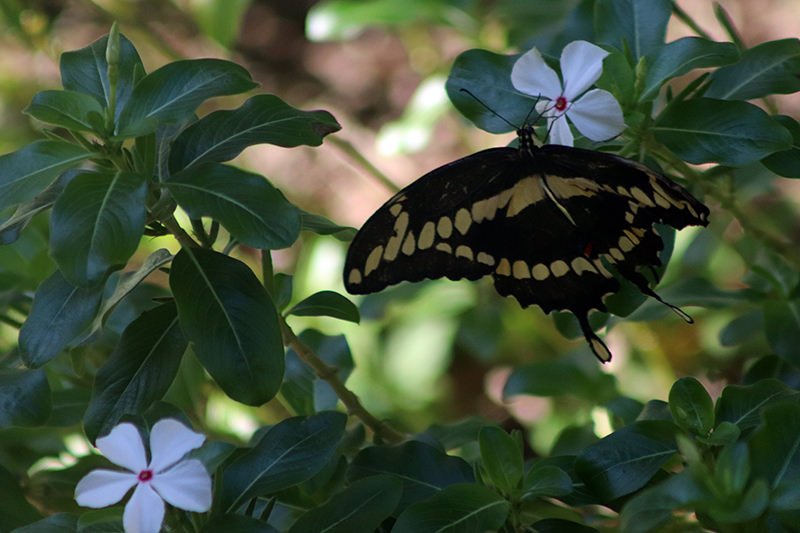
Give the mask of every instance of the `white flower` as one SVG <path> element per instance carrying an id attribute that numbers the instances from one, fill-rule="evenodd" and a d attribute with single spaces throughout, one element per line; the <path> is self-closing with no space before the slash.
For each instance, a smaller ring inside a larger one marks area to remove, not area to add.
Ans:
<path id="1" fill-rule="evenodd" d="M 112 462 L 127 469 L 127 472 L 98 469 L 92 471 L 80 480 L 75 489 L 75 497 L 78 505 L 96 508 L 117 504 L 132 487 L 136 487 L 125 508 L 123 522 L 126 533 L 157 533 L 161 528 L 165 512 L 164 501 L 174 506 L 188 511 L 201 512 L 208 510 L 211 504 L 211 478 L 202 463 L 195 459 L 180 460 L 190 451 L 202 445 L 206 437 L 192 431 L 175 419 L 162 419 L 154 425 L 150 434 L 151 462 L 147 462 L 145 448 L 138 430 L 133 424 L 123 423 L 115 426 L 109 434 L 96 440 L 96 447 Z"/>
<path id="2" fill-rule="evenodd" d="M 522 55 L 513 66 L 511 76 L 513 86 L 521 92 L 544 99 L 536 104 L 537 111 L 547 117 L 549 130 L 554 144 L 573 146 L 573 136 L 566 119 L 570 120 L 584 136 L 597 142 L 617 136 L 625 127 L 621 108 L 612 94 L 605 90 L 595 89 L 585 92 L 602 74 L 602 61 L 609 53 L 586 41 L 574 41 L 563 49 L 560 61 L 563 78 L 563 86 L 555 71 L 547 65 L 538 51 L 534 48 Z"/>

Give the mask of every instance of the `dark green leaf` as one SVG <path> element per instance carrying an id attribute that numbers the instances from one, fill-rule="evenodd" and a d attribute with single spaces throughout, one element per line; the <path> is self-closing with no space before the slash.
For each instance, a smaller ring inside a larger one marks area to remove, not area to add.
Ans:
<path id="1" fill-rule="evenodd" d="M 425 500 L 411 505 L 399 516 L 392 529 L 392 533 L 449 533 L 496 531 L 504 524 L 510 509 L 510 504 L 490 488 L 481 485 L 464 483 L 449 486 Z"/>
<path id="2" fill-rule="evenodd" d="M 676 427 L 672 422 L 654 420 L 636 422 L 612 433 L 584 450 L 576 459 L 576 470 L 588 487 L 603 501 L 610 501 L 631 493 L 644 486 L 677 451 L 675 440 Z"/>
<path id="3" fill-rule="evenodd" d="M 764 328 L 763 313 L 759 310 L 752 310 L 731 320 L 719 333 L 719 339 L 721 346 L 730 347 L 747 342 L 762 335 Z"/>
<path id="4" fill-rule="evenodd" d="M 569 494 L 573 489 L 573 483 L 569 475 L 563 470 L 554 466 L 545 465 L 543 466 L 534 466 L 525 476 L 523 483 L 523 491 L 522 500 L 525 501 L 545 497 L 560 497 Z"/>
<path id="5" fill-rule="evenodd" d="M 793 139 L 791 148 L 787 150 L 774 153 L 762 160 L 763 165 L 773 172 L 784 177 L 793 178 L 800 178 L 800 124 L 794 119 L 785 115 L 778 115 L 773 118 L 791 133 Z"/>
<path id="6" fill-rule="evenodd" d="M 58 270 L 37 289 L 31 312 L 19 333 L 20 356 L 27 366 L 34 367 L 42 366 L 64 349 L 72 341 L 92 322 L 103 293 L 103 287 L 79 288 L 70 284 Z"/>
<path id="7" fill-rule="evenodd" d="M 125 415 L 140 415 L 156 401 L 163 397 L 177 373 L 181 358 L 187 347 L 187 342 L 178 323 L 176 308 L 174 302 L 167 302 L 152 310 L 145 312 L 125 329 L 118 344 L 107 361 L 97 372 L 93 388 L 93 396 L 84 418 L 84 427 L 87 437 L 93 442 L 100 435 L 109 433 L 112 427 Z"/>
<path id="8" fill-rule="evenodd" d="M 289 533 L 323 532 L 328 533 L 372 533 L 377 530 L 383 520 L 390 516 L 398 504 L 402 491 L 402 484 L 399 479 L 389 476 L 371 476 L 356 481 L 350 486 L 335 495 L 325 503 L 307 512 L 298 519 L 289 530 Z"/>
<path id="9" fill-rule="evenodd" d="M 62 82 L 64 89 L 81 93 L 92 96 L 106 108 L 109 104 L 110 90 L 107 74 L 108 65 L 105 56 L 108 39 L 107 34 L 83 49 L 65 52 L 60 56 L 60 67 Z M 119 77 L 117 84 L 116 99 L 117 106 L 115 116 L 119 116 L 119 112 L 128 100 L 136 82 L 144 73 L 144 68 L 138 53 L 133 45 L 124 35 L 120 35 Z"/>
<path id="10" fill-rule="evenodd" d="M 519 486 L 523 476 L 523 460 L 521 444 L 504 430 L 496 426 L 484 426 L 479 433 L 479 441 L 481 460 L 489 480 L 496 487 L 505 494 L 509 494 Z"/>
<path id="11" fill-rule="evenodd" d="M 711 74 L 711 85 L 705 93 L 706 97 L 735 100 L 747 100 L 769 96 L 773 94 L 789 94 L 800 90 L 800 40 L 793 38 L 765 42 L 742 52 L 740 60 L 735 64 L 718 69 Z"/>
<path id="12" fill-rule="evenodd" d="M 550 518 L 537 521 L 531 526 L 536 533 L 599 533 L 599 530 L 573 521 L 557 518 Z"/>
<path id="13" fill-rule="evenodd" d="M 74 515 L 65 513 L 58 513 L 24 526 L 14 529 L 11 533 L 74 533 L 77 529 L 78 518 Z"/>
<path id="14" fill-rule="evenodd" d="M 695 164 L 712 162 L 732 166 L 739 166 L 759 160 L 773 153 L 788 150 L 793 142 L 788 130 L 759 108 L 746 102 L 720 100 L 708 98 L 697 98 L 670 105 L 668 111 L 660 116 L 654 131 L 657 139 L 665 144 L 681 158 Z"/>
<path id="15" fill-rule="evenodd" d="M 12 426 L 40 426 L 48 419 L 52 407 L 50 390 L 45 373 L 42 369 L 31 370 L 8 368 L 0 369 L 0 428 Z"/>
<path id="16" fill-rule="evenodd" d="M 761 412 L 766 408 L 777 403 L 782 403 L 791 397 L 796 402 L 800 394 L 779 381 L 772 379 L 765 379 L 754 384 L 745 386 L 731 385 L 725 387 L 717 401 L 715 408 L 717 422 L 727 421 L 737 425 L 743 431 L 760 424 Z"/>
<path id="17" fill-rule="evenodd" d="M 658 47 L 648 53 L 646 58 L 647 69 L 645 77 L 645 84 L 641 99 L 648 100 L 655 98 L 660 88 L 667 80 L 680 76 L 696 68 L 705 68 L 729 64 L 737 60 L 739 56 L 738 50 L 733 43 L 712 41 L 698 37 L 684 37 Z"/>
<path id="18" fill-rule="evenodd" d="M 480 128 L 493 133 L 503 133 L 513 130 L 516 124 L 523 125 L 536 101 L 535 97 L 524 95 L 516 90 L 511 83 L 510 75 L 513 65 L 520 55 L 501 55 L 479 49 L 473 49 L 462 53 L 456 58 L 446 83 L 446 89 L 448 96 L 457 110 Z M 490 107 L 491 111 L 477 101 L 476 97 Z M 474 97 L 461 90 L 468 90 Z M 510 124 L 498 116 L 504 117 Z"/>
<path id="19" fill-rule="evenodd" d="M 142 136 L 156 130 L 160 125 L 180 123 L 193 115 L 197 107 L 207 99 L 218 96 L 242 93 L 257 86 L 245 69 L 234 63 L 217 59 L 176 60 L 147 75 L 137 83 L 129 99 L 120 113 L 117 136 L 123 138 Z"/>
<path id="20" fill-rule="evenodd" d="M 66 186 L 81 171 L 75 170 L 68 170 L 60 175 L 54 182 L 43 191 L 31 200 L 19 205 L 12 216 L 5 220 L 0 225 L 0 244 L 10 244 L 16 241 L 20 236 L 23 230 L 32 219 L 38 214 L 45 211 L 51 207 Z"/>
<path id="21" fill-rule="evenodd" d="M 770 301 L 764 304 L 763 309 L 764 323 L 766 336 L 771 348 L 776 354 L 796 366 L 800 365 L 800 352 L 798 348 L 800 344 L 800 298 L 789 301 Z"/>
<path id="22" fill-rule="evenodd" d="M 741 434 L 739 427 L 731 422 L 724 421 L 714 428 L 713 433 L 707 438 L 698 438 L 698 440 L 709 445 L 716 446 L 724 446 L 736 441 Z"/>
<path id="23" fill-rule="evenodd" d="M 481 417 L 477 416 L 472 416 L 460 421 L 448 424 L 433 424 L 426 429 L 424 433 L 431 436 L 439 442 L 444 450 L 451 450 L 476 441 L 481 428 L 485 426 L 487 421 Z"/>
<path id="24" fill-rule="evenodd" d="M 769 354 L 759 359 L 750 366 L 741 380 L 741 385 L 751 385 L 761 380 L 771 378 L 777 379 L 796 390 L 800 390 L 800 369 L 790 363 L 784 359 L 773 354 Z"/>
<path id="25" fill-rule="evenodd" d="M 621 51 L 629 49 L 633 56 L 634 63 L 665 41 L 667 26 L 671 13 L 671 3 L 667 0 L 597 0 L 595 4 L 595 30 L 599 44 L 610 45 Z"/>
<path id="26" fill-rule="evenodd" d="M 174 258 L 170 274 L 170 285 L 176 301 L 181 327 L 193 345 L 195 354 L 220 387 L 233 399 L 249 405 L 261 405 L 275 396 L 281 384 L 284 368 L 284 353 L 277 313 L 266 291 L 250 269 L 242 262 L 218 253 L 206 250 L 184 248 Z"/>
<path id="27" fill-rule="evenodd" d="M 661 526 L 666 524 L 673 519 L 675 510 L 688 507 L 694 502 L 701 501 L 710 497 L 707 488 L 699 484 L 689 471 L 685 470 L 661 483 L 639 493 L 629 500 L 622 509 L 621 514 L 620 532 L 625 533 L 646 533 L 657 530 Z"/>
<path id="28" fill-rule="evenodd" d="M 301 210 L 301 216 L 302 230 L 309 231 L 321 235 L 332 235 L 339 240 L 350 242 L 355 235 L 357 230 L 354 228 L 346 226 L 341 226 L 320 215 L 306 212 Z"/>
<path id="29" fill-rule="evenodd" d="M 111 272 L 123 268 L 136 250 L 144 229 L 146 214 L 145 204 L 147 185 L 140 175 L 124 172 L 115 174 L 95 173 L 80 174 L 70 182 L 54 204 L 50 222 L 51 232 L 51 253 L 65 277 L 72 283 L 79 286 L 91 286 L 103 282 Z"/>
<path id="30" fill-rule="evenodd" d="M 46 425 L 56 427 L 65 427 L 74 426 L 80 423 L 89 403 L 91 392 L 88 388 L 78 387 L 52 391 L 51 395 L 53 407 Z"/>
<path id="31" fill-rule="evenodd" d="M 613 376 L 599 371 L 596 366 L 591 367 L 581 359 L 569 358 L 554 359 L 538 361 L 524 365 L 514 370 L 505 385 L 503 392 L 504 398 L 519 394 L 527 394 L 539 396 L 556 396 L 570 394 L 586 398 L 602 403 L 616 396 L 615 387 L 615 380 Z"/>
<path id="32" fill-rule="evenodd" d="M 10 472 L 0 465 L 0 531 L 9 531 L 17 527 L 22 526 L 41 519 L 41 514 L 26 499 L 24 494 L 15 478 Z"/>
<path id="33" fill-rule="evenodd" d="M 703 512 L 707 514 L 718 523 L 745 523 L 756 520 L 763 514 L 769 501 L 769 489 L 764 479 L 756 479 L 744 493 L 734 498 L 730 497 L 723 499 L 719 499 L 711 505 L 705 506 Z"/>
<path id="34" fill-rule="evenodd" d="M 172 176 L 166 184 L 178 203 L 193 218 L 209 216 L 218 221 L 235 237 L 244 244 L 261 249 L 273 249 L 289 247 L 297 239 L 300 229 L 300 211 L 263 177 L 228 165 L 210 163 L 187 169 Z"/>
<path id="35" fill-rule="evenodd" d="M 188 127 L 174 141 L 170 155 L 170 168 L 172 172 L 207 162 L 223 162 L 232 159 L 248 146 L 265 143 L 286 147 L 302 145 L 317 146 L 321 144 L 324 136 L 341 128 L 331 114 L 325 111 L 302 111 L 290 106 L 275 95 L 258 95 L 249 99 L 240 107 L 234 110 L 215 111 Z"/>
<path id="36" fill-rule="evenodd" d="M 411 503 L 429 497 L 444 487 L 458 483 L 465 483 L 474 481 L 472 470 L 468 463 L 459 457 L 451 456 L 440 450 L 422 442 L 413 440 L 394 447 L 371 447 L 363 450 L 353 459 L 347 477 L 352 480 L 379 474 L 394 475 L 403 481 L 403 494 L 398 508 L 403 509 Z"/>
<path id="37" fill-rule="evenodd" d="M 669 404 L 671 415 L 678 426 L 694 435 L 707 436 L 710 432 L 714 424 L 714 408 L 712 399 L 702 384 L 696 379 L 692 377 L 684 377 L 674 383 L 669 394 Z"/>
<path id="38" fill-rule="evenodd" d="M 360 317 L 357 307 L 348 299 L 340 294 L 333 291 L 320 291 L 308 297 L 297 304 L 288 311 L 287 314 L 298 316 L 328 316 L 356 323 L 360 323 Z"/>
<path id="39" fill-rule="evenodd" d="M 279 533 L 277 530 L 264 521 L 246 516 L 235 514 L 223 514 L 215 516 L 201 528 L 200 533 Z"/>
<path id="40" fill-rule="evenodd" d="M 82 147 L 64 142 L 52 140 L 42 140 L 31 143 L 15 152 L 0 156 L 0 210 L 30 200 L 47 188 L 63 171 L 78 165 L 93 154 Z"/>
<path id="41" fill-rule="evenodd" d="M 91 112 L 99 115 L 103 114 L 103 109 L 98 101 L 91 96 L 82 93 L 70 91 L 47 90 L 37 93 L 30 104 L 25 108 L 23 112 L 43 122 L 76 131 L 92 131 L 93 127 L 88 118 Z"/>
<path id="42" fill-rule="evenodd" d="M 254 447 L 239 456 L 223 470 L 221 485 L 217 495 L 219 500 L 214 506 L 224 512 L 233 512 L 251 498 L 273 494 L 309 479 L 326 465 L 337 447 L 345 429 L 346 414 L 328 411 L 309 417 L 296 417 L 285 420 L 266 431 Z"/>
<path id="43" fill-rule="evenodd" d="M 90 510 L 81 514 L 78 521 L 77 533 L 124 533 L 122 518 L 123 514 L 123 507 L 120 505 L 96 510 Z"/>
<path id="44" fill-rule="evenodd" d="M 765 479 L 772 487 L 800 483 L 800 405 L 795 402 L 771 406 L 762 412 L 763 424 L 753 435 L 749 444 L 753 476 Z"/>

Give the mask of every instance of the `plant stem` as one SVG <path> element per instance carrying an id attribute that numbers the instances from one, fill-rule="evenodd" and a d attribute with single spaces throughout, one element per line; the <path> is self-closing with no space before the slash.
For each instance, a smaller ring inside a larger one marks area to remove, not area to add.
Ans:
<path id="1" fill-rule="evenodd" d="M 161 222 L 173 235 L 183 247 L 197 247 L 198 245 L 192 238 L 178 223 L 174 216 L 171 215 L 164 218 Z"/>
<path id="2" fill-rule="evenodd" d="M 319 378 L 327 382 L 331 387 L 345 406 L 349 415 L 356 416 L 368 427 L 372 430 L 377 438 L 390 443 L 398 443 L 407 439 L 404 435 L 384 422 L 378 419 L 364 408 L 356 395 L 346 387 L 344 383 L 338 378 L 336 368 L 328 365 L 320 359 L 313 349 L 301 341 L 282 317 L 280 320 L 284 344 L 293 349 L 300 359 L 312 368 Z"/>
<path id="3" fill-rule="evenodd" d="M 354 161 L 357 167 L 362 169 L 381 183 L 391 191 L 396 192 L 400 190 L 398 186 L 364 157 L 350 142 L 335 136 L 328 136 L 325 141 L 331 143 L 337 147 Z"/>

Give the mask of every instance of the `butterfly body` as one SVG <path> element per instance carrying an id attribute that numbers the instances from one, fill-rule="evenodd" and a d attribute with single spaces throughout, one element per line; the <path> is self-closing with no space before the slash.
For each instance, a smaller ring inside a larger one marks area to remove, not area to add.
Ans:
<path id="1" fill-rule="evenodd" d="M 520 148 L 493 148 L 476 153 L 433 170 L 396 194 L 371 216 L 354 238 L 346 259 L 344 277 L 346 290 L 356 294 L 376 292 L 402 281 L 419 281 L 426 278 L 475 279 L 490 275 L 499 294 L 515 297 L 523 307 L 535 304 L 547 313 L 553 310 L 567 310 L 575 314 L 594 353 L 605 362 L 611 354 L 588 325 L 589 310 L 606 310 L 602 298 L 621 289 L 612 269 L 638 286 L 644 293 L 657 298 L 638 269 L 658 266 L 663 242 L 652 226 L 658 222 L 680 229 L 688 225 L 707 225 L 708 208 L 677 184 L 637 162 L 611 154 L 558 145 L 533 146 L 531 129 L 519 130 Z"/>

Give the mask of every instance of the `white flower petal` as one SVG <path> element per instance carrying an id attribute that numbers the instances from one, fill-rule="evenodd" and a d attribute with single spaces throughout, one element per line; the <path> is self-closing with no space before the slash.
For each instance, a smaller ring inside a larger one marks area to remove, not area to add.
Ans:
<path id="1" fill-rule="evenodd" d="M 201 512 L 207 511 L 211 507 L 212 493 L 211 479 L 203 464 L 195 458 L 180 462 L 165 472 L 156 475 L 152 482 L 153 487 L 164 499 L 169 504 L 188 511 Z"/>
<path id="2" fill-rule="evenodd" d="M 137 487 L 128 503 L 126 504 L 123 516 L 123 525 L 126 533 L 159 533 L 165 514 L 165 506 L 163 501 L 159 495 L 153 490 L 149 483 L 140 483 Z"/>
<path id="3" fill-rule="evenodd" d="M 141 436 L 136 426 L 130 423 L 123 423 L 114 427 L 109 434 L 96 440 L 96 446 L 106 458 L 118 465 L 137 473 L 147 467 L 147 463 L 145 451 Z"/>
<path id="4" fill-rule="evenodd" d="M 573 146 L 573 135 L 565 116 L 561 115 L 549 124 L 550 130 L 550 144 L 557 144 L 567 146 Z"/>
<path id="5" fill-rule="evenodd" d="M 97 469 L 90 472 L 79 481 L 75 489 L 75 499 L 80 506 L 96 508 L 102 508 L 116 503 L 137 483 L 137 477 L 134 473 L 114 471 L 103 469 Z"/>
<path id="6" fill-rule="evenodd" d="M 603 59 L 609 54 L 605 50 L 585 41 L 573 41 L 564 48 L 561 55 L 560 65 L 564 83 L 564 88 L 563 92 L 568 101 L 572 101 L 594 84 L 602 73 L 603 65 Z"/>
<path id="7" fill-rule="evenodd" d="M 547 65 L 536 48 L 532 48 L 518 59 L 512 68 L 511 79 L 513 86 L 521 92 L 534 96 L 539 96 L 553 100 L 560 96 L 562 91 L 561 83 L 556 72 Z"/>
<path id="8" fill-rule="evenodd" d="M 162 419 L 154 425 L 150 433 L 150 442 L 151 460 L 150 467 L 154 472 L 158 472 L 175 463 L 190 451 L 201 446 L 205 439 L 204 435 L 192 431 L 182 423 L 174 419 Z"/>
<path id="9" fill-rule="evenodd" d="M 594 141 L 600 141 L 609 139 L 618 135 L 625 129 L 625 125 L 621 108 L 619 104 L 611 93 L 600 89 L 595 89 L 588 92 L 568 109 L 567 116 L 584 136 Z"/>

